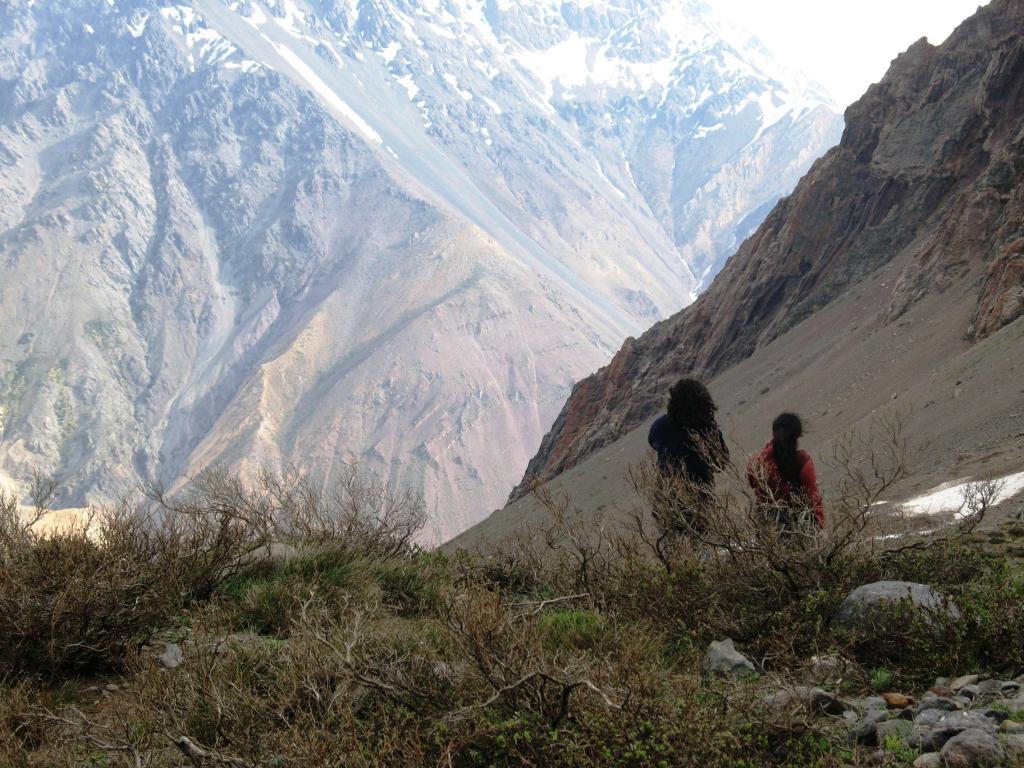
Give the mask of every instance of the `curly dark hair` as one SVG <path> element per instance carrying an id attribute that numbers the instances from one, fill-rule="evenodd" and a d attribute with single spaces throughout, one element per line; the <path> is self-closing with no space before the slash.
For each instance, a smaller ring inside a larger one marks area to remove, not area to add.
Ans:
<path id="1" fill-rule="evenodd" d="M 774 458 L 780 474 L 792 487 L 800 487 L 800 472 L 798 452 L 798 442 L 803 432 L 803 426 L 801 418 L 796 413 L 786 412 L 777 416 L 772 425 Z"/>
<path id="2" fill-rule="evenodd" d="M 695 378 L 682 378 L 669 389 L 669 400 L 667 410 L 670 421 L 676 429 L 705 433 L 717 429 L 715 414 L 717 408 L 707 387 Z"/>

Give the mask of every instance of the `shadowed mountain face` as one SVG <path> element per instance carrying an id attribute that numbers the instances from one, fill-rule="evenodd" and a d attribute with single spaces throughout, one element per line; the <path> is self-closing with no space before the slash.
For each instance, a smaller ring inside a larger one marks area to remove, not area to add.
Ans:
<path id="1" fill-rule="evenodd" d="M 663 405 L 668 385 L 680 375 L 713 376 L 748 358 L 803 321 L 808 321 L 882 267 L 897 264 L 897 275 L 875 287 L 885 298 L 879 317 L 895 338 L 909 333 L 898 320 L 923 299 L 941 296 L 949 288 L 970 279 L 970 317 L 942 342 L 953 351 L 964 342 L 979 342 L 1018 320 L 1024 311 L 1024 4 L 1019 0 L 995 0 L 963 24 L 940 48 L 922 39 L 894 61 L 885 78 L 848 109 L 842 142 L 816 163 L 790 196 L 780 202 L 695 303 L 636 339 L 629 339 L 607 367 L 578 383 L 512 498 L 520 497 L 535 483 L 555 476 L 639 426 Z M 867 326 L 868 310 L 845 334 L 823 327 L 818 334 L 831 334 L 834 355 L 853 345 Z M 826 372 L 817 392 L 832 387 Z"/>
<path id="2" fill-rule="evenodd" d="M 0 313 L 0 471 L 6 484 L 21 488 L 33 470 L 60 476 L 66 506 L 109 500 L 147 479 L 172 484 L 216 461 L 246 472 L 293 463 L 324 479 L 348 461 L 422 490 L 434 512 L 428 539 L 444 538 L 478 520 L 512 485 L 575 380 L 604 362 L 624 338 L 686 304 L 734 245 L 836 136 L 840 122 L 813 85 L 773 70 L 765 55 L 686 2 L 531 3 L 429 2 L 226 2 L 199 0 L 190 5 L 128 0 L 13 2 L 0 9 Z"/>

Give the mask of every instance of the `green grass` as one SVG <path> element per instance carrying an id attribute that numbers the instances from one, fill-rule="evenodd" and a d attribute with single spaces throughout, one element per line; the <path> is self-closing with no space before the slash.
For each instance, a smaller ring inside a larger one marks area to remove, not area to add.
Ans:
<path id="1" fill-rule="evenodd" d="M 870 677 L 870 684 L 872 689 L 877 692 L 883 692 L 891 690 L 894 678 L 893 673 L 888 669 L 884 667 L 878 667 L 871 670 Z"/>
<path id="2" fill-rule="evenodd" d="M 605 617 L 593 611 L 585 610 L 562 610 L 545 613 L 540 619 L 539 626 L 545 642 L 550 647 L 564 647 L 576 649 L 584 649 L 596 647 L 608 631 L 608 623 Z"/>

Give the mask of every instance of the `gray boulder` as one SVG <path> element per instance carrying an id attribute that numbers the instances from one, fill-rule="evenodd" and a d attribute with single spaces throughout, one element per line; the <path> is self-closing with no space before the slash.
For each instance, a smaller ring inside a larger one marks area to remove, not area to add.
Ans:
<path id="1" fill-rule="evenodd" d="M 907 742 L 913 731 L 913 725 L 910 721 L 903 719 L 895 719 L 882 722 L 877 725 L 877 737 L 879 746 L 885 746 L 887 741 L 894 738 L 902 742 Z"/>
<path id="2" fill-rule="evenodd" d="M 977 692 L 978 696 L 994 696 L 1002 693 L 1002 689 L 1006 683 L 1004 681 L 993 679 L 987 679 L 976 684 Z"/>
<path id="3" fill-rule="evenodd" d="M 1004 758 L 1004 749 L 995 735 L 981 730 L 972 728 L 950 738 L 942 748 L 941 755 L 946 768 L 971 768 L 975 766 L 994 766 L 1002 762 Z"/>
<path id="4" fill-rule="evenodd" d="M 859 711 L 886 710 L 888 705 L 884 698 L 877 696 L 867 696 L 869 697 L 850 699 L 850 706 Z"/>
<path id="5" fill-rule="evenodd" d="M 959 703 L 947 698 L 933 696 L 927 698 L 923 698 L 919 706 L 919 711 L 923 711 L 931 709 L 947 711 L 951 712 L 960 710 L 961 706 Z"/>
<path id="6" fill-rule="evenodd" d="M 842 716 L 846 710 L 851 709 L 850 705 L 845 702 L 834 695 L 820 688 L 812 687 L 804 693 L 804 698 L 807 705 L 811 712 L 818 714 L 824 714 L 834 716 Z"/>
<path id="7" fill-rule="evenodd" d="M 871 629 L 873 625 L 882 615 L 885 607 L 895 605 L 902 601 L 909 600 L 914 607 L 927 612 L 943 612 L 955 618 L 959 618 L 960 612 L 954 604 L 942 595 L 927 585 L 901 581 L 880 581 L 859 587 L 849 594 L 840 606 L 833 620 L 838 625 L 847 629 Z"/>
<path id="8" fill-rule="evenodd" d="M 1000 724 L 1009 718 L 1009 713 L 1005 710 L 994 708 L 982 708 L 973 710 L 973 711 L 991 720 L 994 724 Z"/>
<path id="9" fill-rule="evenodd" d="M 967 686 L 976 684 L 980 678 L 980 676 L 976 674 L 972 674 L 968 675 L 964 675 L 957 678 L 952 681 L 949 686 L 954 692 L 958 692 Z"/>
<path id="10" fill-rule="evenodd" d="M 940 754 L 936 752 L 932 752 L 919 755 L 912 764 L 912 768 L 941 768 L 942 764 L 942 759 Z"/>
<path id="11" fill-rule="evenodd" d="M 855 743 L 867 746 L 879 746 L 877 725 L 887 720 L 889 716 L 888 712 L 880 710 L 872 710 L 865 714 L 851 731 L 851 738 Z"/>
<path id="12" fill-rule="evenodd" d="M 851 662 L 837 655 L 829 654 L 811 657 L 807 664 L 807 673 L 814 683 L 829 683 L 838 681 L 844 678 L 852 667 Z"/>
<path id="13" fill-rule="evenodd" d="M 749 659 L 736 650 L 732 639 L 727 638 L 723 640 L 711 642 L 705 654 L 702 664 L 702 669 L 705 674 L 713 674 L 746 677 L 758 675 L 755 666 Z"/>
<path id="14" fill-rule="evenodd" d="M 919 713 L 913 724 L 912 730 L 907 740 L 909 745 L 925 751 L 938 751 L 952 738 L 968 730 L 976 730 L 995 737 L 997 728 L 990 720 L 975 712 L 947 712 L 940 710 L 930 709 Z"/>
<path id="15" fill-rule="evenodd" d="M 960 696 L 970 698 L 972 702 L 981 696 L 981 691 L 978 685 L 973 684 L 962 687 L 958 692 Z"/>
<path id="16" fill-rule="evenodd" d="M 162 666 L 168 669 L 174 669 L 178 667 L 183 663 L 184 659 L 183 651 L 179 645 L 175 643 L 164 643 L 164 652 L 160 655 L 158 659 Z"/>

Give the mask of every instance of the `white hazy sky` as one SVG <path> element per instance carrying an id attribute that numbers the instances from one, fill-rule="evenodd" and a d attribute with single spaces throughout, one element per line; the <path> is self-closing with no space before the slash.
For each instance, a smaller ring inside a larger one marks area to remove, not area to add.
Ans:
<path id="1" fill-rule="evenodd" d="M 924 35 L 934 44 L 942 42 L 956 26 L 988 0 L 810 0 L 708 0 L 722 15 L 760 38 L 782 64 L 802 71 L 827 88 L 839 106 L 844 107 L 858 98 L 870 84 L 879 80 L 894 57 Z"/>

